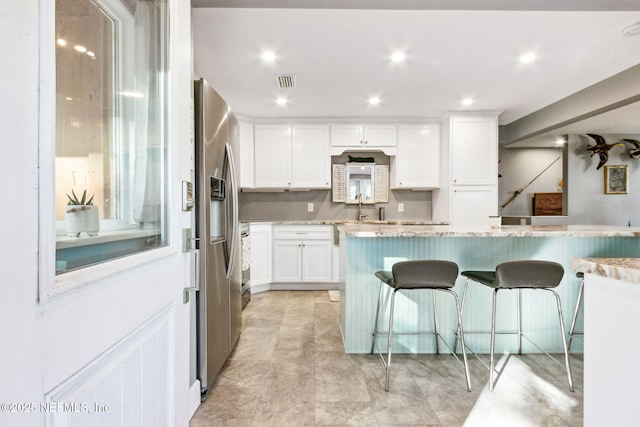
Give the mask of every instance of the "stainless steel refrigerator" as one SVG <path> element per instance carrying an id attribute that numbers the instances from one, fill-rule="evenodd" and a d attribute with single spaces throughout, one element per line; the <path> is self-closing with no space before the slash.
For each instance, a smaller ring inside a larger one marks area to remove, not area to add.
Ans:
<path id="1" fill-rule="evenodd" d="M 199 289 L 196 300 L 198 309 L 197 324 L 197 367 L 202 399 L 206 398 L 207 393 L 237 342 L 241 331 L 242 293 L 240 230 L 238 218 L 238 192 L 232 148 L 239 137 L 239 123 L 222 97 L 202 79 L 194 82 L 195 124 L 195 195 L 196 237 L 200 256 L 198 269 Z"/>

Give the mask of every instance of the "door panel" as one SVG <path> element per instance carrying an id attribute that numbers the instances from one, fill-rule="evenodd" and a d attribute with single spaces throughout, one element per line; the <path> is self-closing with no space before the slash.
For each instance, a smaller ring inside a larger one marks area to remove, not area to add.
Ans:
<path id="1" fill-rule="evenodd" d="M 274 241 L 274 249 L 273 253 L 274 261 L 274 267 L 273 278 L 274 282 L 300 282 L 302 278 L 301 254 L 302 248 L 300 241 L 288 241 Z"/>

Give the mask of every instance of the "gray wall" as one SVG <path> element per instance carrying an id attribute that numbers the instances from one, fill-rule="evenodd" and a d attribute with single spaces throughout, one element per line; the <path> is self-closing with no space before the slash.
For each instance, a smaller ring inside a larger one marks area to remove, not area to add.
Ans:
<path id="1" fill-rule="evenodd" d="M 562 156 L 562 148 L 500 148 L 499 153 L 500 162 L 498 168 L 501 178 L 499 178 L 499 195 L 498 199 L 500 207 L 512 197 L 515 191 L 526 185 L 539 174 L 556 159 Z M 504 208 L 498 208 L 501 216 L 527 216 L 532 214 L 532 198 L 535 192 L 556 192 L 559 188 L 558 183 L 563 178 L 562 165 L 562 158 L 556 162 L 510 203 Z"/>
<path id="2" fill-rule="evenodd" d="M 358 206 L 332 202 L 332 194 L 330 190 L 313 190 L 311 191 L 254 192 L 243 191 L 240 196 L 240 216 L 242 221 L 259 220 L 356 220 L 357 216 Z M 365 220 L 378 219 L 378 208 L 385 207 L 386 220 L 432 220 L 431 191 L 391 190 L 388 203 L 378 203 L 374 205 L 363 205 L 363 211 L 367 216 Z M 360 157 L 374 157 L 376 164 L 389 164 L 389 157 L 380 152 L 352 152 L 332 157 L 332 164 L 343 164 L 347 162 L 349 154 Z M 308 203 L 314 203 L 314 212 L 307 212 Z M 398 212 L 398 203 L 404 203 L 404 212 Z"/>
<path id="3" fill-rule="evenodd" d="M 628 194 L 604 194 L 604 168 L 596 169 L 599 161 L 597 156 L 591 157 L 585 148 L 590 145 L 594 145 L 594 140 L 585 135 L 569 135 L 566 158 L 567 168 L 563 189 L 567 197 L 567 212 L 570 224 L 595 225 L 640 226 L 640 159 L 632 159 L 629 155 L 630 144 L 620 147 L 613 147 L 609 152 L 609 159 L 606 165 L 628 165 Z M 562 150 L 557 148 L 501 148 L 499 170 L 503 177 L 499 179 L 499 202 L 501 206 L 517 190 L 527 183 L 556 158 L 560 155 Z M 534 192 L 550 192 L 557 191 L 559 178 L 563 176 L 559 161 L 532 184 L 506 208 L 499 210 L 502 216 L 531 215 L 531 197 Z M 640 135 L 602 135 L 608 143 L 618 142 L 622 138 L 640 140 Z"/>
<path id="4" fill-rule="evenodd" d="M 597 156 L 590 157 L 586 150 L 586 146 L 594 144 L 594 140 L 585 135 L 570 135 L 568 150 L 568 168 L 569 172 L 568 187 L 568 194 L 569 198 L 568 211 L 572 224 L 589 224 L 627 226 L 630 222 L 632 226 L 640 226 L 640 159 L 634 159 L 629 156 L 629 143 L 624 147 L 613 147 L 609 153 L 609 159 L 606 165 L 628 165 L 628 194 L 604 194 L 604 167 L 596 171 L 598 161 Z M 609 144 L 617 142 L 622 138 L 627 138 L 640 140 L 640 135 L 602 135 Z"/>

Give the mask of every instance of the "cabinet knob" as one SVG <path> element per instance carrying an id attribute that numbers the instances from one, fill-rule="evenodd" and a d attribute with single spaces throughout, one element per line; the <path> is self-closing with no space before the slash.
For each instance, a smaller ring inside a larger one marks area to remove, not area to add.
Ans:
<path id="1" fill-rule="evenodd" d="M 368 144 L 368 140 L 367 142 L 365 139 L 364 144 Z"/>

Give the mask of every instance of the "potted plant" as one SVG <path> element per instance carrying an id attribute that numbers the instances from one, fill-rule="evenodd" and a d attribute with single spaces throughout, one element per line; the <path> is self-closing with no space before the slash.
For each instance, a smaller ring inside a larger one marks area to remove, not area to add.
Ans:
<path id="1" fill-rule="evenodd" d="M 68 236 L 77 237 L 83 232 L 87 232 L 88 236 L 94 236 L 98 234 L 99 228 L 99 214 L 98 207 L 93 204 L 93 195 L 88 200 L 86 190 L 84 190 L 81 198 L 78 197 L 72 189 L 72 195 L 66 194 L 69 200 L 66 209 L 66 232 Z"/>

